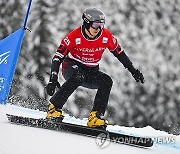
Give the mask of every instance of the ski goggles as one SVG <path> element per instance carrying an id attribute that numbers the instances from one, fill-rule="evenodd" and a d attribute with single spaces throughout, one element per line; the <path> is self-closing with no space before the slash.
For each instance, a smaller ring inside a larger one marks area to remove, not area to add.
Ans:
<path id="1" fill-rule="evenodd" d="M 93 28 L 97 30 L 99 27 L 100 29 L 104 28 L 104 23 L 98 22 L 93 22 L 91 26 Z"/>

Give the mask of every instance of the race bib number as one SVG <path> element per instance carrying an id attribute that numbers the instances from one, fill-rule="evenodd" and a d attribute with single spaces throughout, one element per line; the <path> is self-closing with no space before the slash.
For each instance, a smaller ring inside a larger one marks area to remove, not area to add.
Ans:
<path id="1" fill-rule="evenodd" d="M 70 45 L 70 41 L 68 37 L 67 36 L 64 40 L 65 43 L 68 47 Z"/>

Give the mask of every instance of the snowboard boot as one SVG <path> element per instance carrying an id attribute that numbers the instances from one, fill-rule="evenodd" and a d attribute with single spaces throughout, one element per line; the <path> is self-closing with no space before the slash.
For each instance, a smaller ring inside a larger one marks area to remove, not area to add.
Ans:
<path id="1" fill-rule="evenodd" d="M 87 126 L 88 124 L 88 127 L 96 128 L 100 128 L 105 129 L 108 123 L 108 121 L 100 117 L 102 116 L 96 111 L 92 111 L 88 119 Z"/>
<path id="2" fill-rule="evenodd" d="M 62 110 L 59 110 L 55 108 L 53 104 L 50 104 L 49 107 L 46 117 L 46 119 L 51 120 L 58 122 L 61 122 L 64 118 L 64 112 L 63 114 Z"/>

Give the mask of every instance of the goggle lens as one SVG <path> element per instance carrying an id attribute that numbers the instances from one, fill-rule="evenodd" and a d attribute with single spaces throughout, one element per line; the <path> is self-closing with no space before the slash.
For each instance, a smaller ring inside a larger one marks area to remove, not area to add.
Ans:
<path id="1" fill-rule="evenodd" d="M 93 22 L 92 27 L 92 28 L 96 29 L 100 28 L 100 29 L 104 28 L 104 23 L 97 22 Z"/>

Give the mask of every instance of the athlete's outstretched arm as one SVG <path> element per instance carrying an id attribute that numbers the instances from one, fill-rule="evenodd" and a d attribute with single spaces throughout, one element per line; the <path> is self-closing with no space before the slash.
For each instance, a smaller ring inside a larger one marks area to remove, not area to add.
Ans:
<path id="1" fill-rule="evenodd" d="M 144 78 L 142 73 L 137 69 L 135 69 L 131 61 L 124 51 L 124 50 L 119 44 L 116 49 L 113 51 L 111 51 L 115 57 L 117 57 L 118 60 L 122 63 L 125 68 L 129 70 L 129 73 L 130 71 L 133 77 L 134 77 L 137 82 L 141 81 L 141 83 L 144 83 Z"/>

